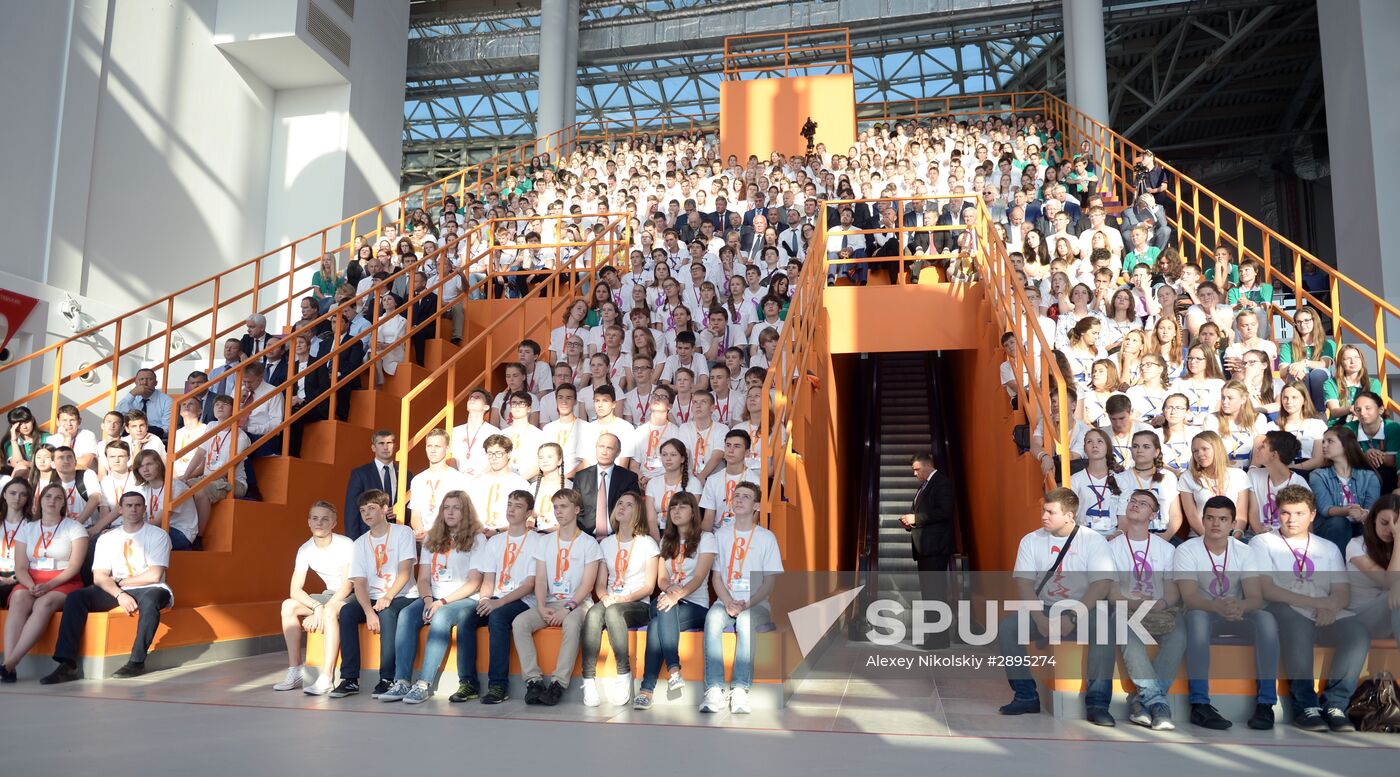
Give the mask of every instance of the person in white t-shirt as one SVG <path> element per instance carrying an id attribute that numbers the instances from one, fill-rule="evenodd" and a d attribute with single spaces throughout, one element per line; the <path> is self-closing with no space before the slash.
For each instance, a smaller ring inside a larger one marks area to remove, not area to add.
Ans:
<path id="1" fill-rule="evenodd" d="M 534 403 L 534 396 L 524 390 L 510 393 L 507 403 L 506 412 L 508 422 L 499 432 L 511 441 L 510 469 L 528 481 L 538 474 L 538 464 L 536 457 L 539 446 L 546 441 L 540 429 L 532 420 L 539 418 L 533 409 Z"/>
<path id="2" fill-rule="evenodd" d="M 617 389 L 611 383 L 586 390 L 592 390 L 592 412 L 588 430 L 588 439 L 583 443 L 585 451 L 591 452 L 588 458 L 590 462 L 595 460 L 591 453 L 596 448 L 597 438 L 603 434 L 612 434 L 620 440 L 631 440 L 635 426 L 617 415 Z"/>
<path id="3" fill-rule="evenodd" d="M 723 468 L 713 473 L 706 481 L 701 493 L 700 505 L 704 512 L 704 531 L 715 531 L 734 522 L 733 495 L 738 485 L 743 482 L 760 482 L 761 476 L 758 470 L 750 466 L 749 454 L 751 442 L 748 433 L 740 429 L 733 429 L 726 433 L 724 440 Z"/>
<path id="4" fill-rule="evenodd" d="M 1121 533 L 1108 542 L 1109 551 L 1119 575 L 1114 582 L 1112 597 L 1116 600 L 1126 601 L 1134 611 L 1142 601 L 1153 601 L 1153 611 L 1161 612 L 1177 606 L 1179 595 L 1175 582 L 1170 578 L 1174 549 L 1168 538 L 1153 535 L 1149 527 L 1162 511 L 1155 494 L 1150 490 L 1138 489 L 1127 493 Z M 1127 629 L 1127 640 L 1121 647 L 1126 670 L 1138 692 L 1130 698 L 1129 721 L 1157 730 L 1175 729 L 1166 695 L 1178 671 L 1185 648 L 1186 631 L 1178 625 L 1171 632 L 1155 637 L 1158 647 L 1155 659 L 1148 658 L 1145 645 L 1135 630 Z"/>
<path id="5" fill-rule="evenodd" d="M 15 670 L 19 662 L 37 642 L 47 628 L 52 614 L 61 609 L 68 595 L 82 587 L 81 571 L 86 557 L 89 538 L 81 523 L 67 516 L 65 487 L 51 483 L 40 491 L 38 515 L 22 523 L 6 541 L 13 543 L 14 573 L 18 584 L 8 598 L 8 611 L 4 626 L 4 663 L 0 667 L 0 682 L 11 683 L 17 680 Z M 64 448 L 72 459 L 71 449 Z"/>
<path id="6" fill-rule="evenodd" d="M 679 693 L 684 687 L 679 649 L 680 632 L 703 628 L 710 604 L 708 582 L 718 547 L 714 533 L 702 531 L 702 512 L 694 494 L 683 491 L 672 497 L 666 509 L 667 519 L 659 550 L 658 596 L 652 601 L 648 623 L 643 675 L 638 695 L 633 699 L 633 709 L 650 710 L 663 659 L 669 671 L 668 692 Z"/>
<path id="7" fill-rule="evenodd" d="M 1175 474 L 1163 466 L 1160 439 L 1154 431 L 1145 430 L 1133 433 L 1130 451 L 1131 465 L 1113 476 L 1121 494 L 1127 494 L 1139 489 L 1151 492 L 1159 505 L 1159 511 L 1149 524 L 1149 531 L 1170 538 L 1175 536 L 1183 520 L 1178 497 L 1178 480 Z"/>
<path id="8" fill-rule="evenodd" d="M 650 479 L 660 476 L 663 471 L 660 456 L 660 447 L 664 441 L 680 437 L 680 429 L 669 420 L 673 397 L 669 387 L 661 386 L 652 393 L 648 414 L 634 431 L 619 463 L 637 473 L 641 488 L 645 488 Z"/>
<path id="9" fill-rule="evenodd" d="M 544 426 L 541 435 L 541 443 L 548 442 L 557 444 L 562 451 L 564 471 L 567 477 L 571 477 L 585 467 L 591 464 L 592 449 L 586 446 L 593 441 L 589 423 L 577 416 L 576 411 L 578 407 L 576 387 L 570 383 L 564 383 L 557 386 L 550 400 L 556 404 L 557 409 L 556 418 Z"/>
<path id="10" fill-rule="evenodd" d="M 1278 492 L 1279 528 L 1249 541 L 1263 569 L 1274 573 L 1263 577 L 1263 596 L 1269 603 L 1268 608 L 1277 622 L 1295 727 L 1311 731 L 1350 731 L 1355 729 L 1345 712 L 1366 661 L 1371 641 L 1364 623 L 1346 608 L 1350 595 L 1344 558 L 1336 545 L 1309 531 L 1317 512 L 1312 491 L 1293 485 Z M 1314 651 L 1316 644 L 1334 649 L 1321 696 L 1317 691 L 1314 670 Z"/>
<path id="11" fill-rule="evenodd" d="M 210 505 L 202 492 L 196 490 L 191 497 L 177 504 L 177 500 L 191 490 L 182 480 L 172 478 L 168 494 L 165 486 L 166 466 L 163 458 L 154 451 L 144 450 L 137 454 L 134 467 L 137 478 L 137 489 L 145 497 L 149 520 L 154 524 L 161 525 L 165 510 L 169 512 L 168 525 L 173 550 L 195 550 L 193 544 L 204 531 L 210 516 Z"/>
<path id="12" fill-rule="evenodd" d="M 436 519 L 440 502 L 447 493 L 458 490 L 466 490 L 469 486 L 469 480 L 448 464 L 449 436 L 444 428 L 433 428 L 424 439 L 424 454 L 429 463 L 428 468 L 414 476 L 410 482 L 408 506 L 410 514 L 409 523 L 416 541 L 421 541 L 431 529 Z"/>
<path id="13" fill-rule="evenodd" d="M 1041 600 L 1045 610 L 1030 613 L 1030 640 L 1056 631 L 1062 639 L 1084 627 L 1089 644 L 1085 699 L 1086 716 L 1094 725 L 1111 726 L 1116 724 L 1107 709 L 1111 698 L 1114 649 L 1111 643 L 1097 637 L 1093 613 L 1097 604 L 1107 598 L 1117 574 L 1105 539 L 1096 532 L 1080 530 L 1075 518 L 1079 510 L 1079 499 L 1071 489 L 1061 487 L 1051 490 L 1044 498 L 1040 529 L 1025 535 L 1020 542 L 1014 567 L 1014 577 L 1022 600 Z M 1017 613 L 1006 616 L 998 626 L 999 653 L 1013 660 L 1007 663 L 1008 681 L 1015 695 L 1012 701 L 998 709 L 1002 715 L 1017 715 L 1041 711 L 1036 683 L 1025 663 L 1014 659 L 1026 656 L 1026 645 L 1019 642 Z M 1088 623 L 1080 623 L 1073 607 L 1053 606 L 1064 601 L 1073 603 L 1089 611 Z M 1053 614 L 1060 622 L 1050 623 Z"/>
<path id="14" fill-rule="evenodd" d="M 571 488 L 563 488 L 552 495 L 553 511 L 559 528 L 551 535 L 544 538 L 535 561 L 535 606 L 516 617 L 512 624 L 513 638 L 526 684 L 525 704 L 557 705 L 571 682 L 573 667 L 578 654 L 583 623 L 592 603 L 592 597 L 603 558 L 598 542 L 590 535 L 580 530 L 577 523 L 583 504 L 580 494 Z M 540 667 L 533 634 L 548 626 L 560 626 L 561 636 L 552 675 L 546 679 Z"/>
<path id="15" fill-rule="evenodd" d="M 374 698 L 388 690 L 396 663 L 395 642 L 397 621 L 402 611 L 416 600 L 418 595 L 414 577 L 416 554 L 413 532 L 408 526 L 388 522 L 391 506 L 389 495 L 380 489 L 370 489 L 360 495 L 357 505 L 367 532 L 354 540 L 350 571 L 353 595 L 346 600 L 338 615 L 341 661 L 341 681 L 329 692 L 330 698 L 341 698 L 359 693 L 359 678 L 361 670 L 359 625 L 364 624 L 370 634 L 378 634 L 380 645 L 379 679 L 373 691 Z"/>
<path id="16" fill-rule="evenodd" d="M 55 448 L 53 455 L 54 468 L 65 493 L 66 504 L 65 515 L 83 526 L 92 525 L 100 516 L 101 504 L 99 480 L 93 470 L 77 470 L 77 457 L 74 450 L 66 446 Z"/>
<path id="17" fill-rule="evenodd" d="M 1071 476 L 1069 486 L 1075 493 L 1079 501 L 1077 520 L 1080 525 L 1093 530 L 1106 537 L 1119 533 L 1118 516 L 1122 514 L 1125 495 L 1116 482 L 1116 476 L 1121 470 L 1114 457 L 1109 433 L 1095 427 L 1085 435 L 1084 448 L 1087 466 Z"/>
<path id="18" fill-rule="evenodd" d="M 510 456 L 512 445 L 509 438 L 500 434 L 488 436 L 483 443 L 487 462 L 487 470 L 474 480 L 468 491 L 478 516 L 483 523 L 483 531 L 489 539 L 506 529 L 508 524 L 508 496 L 515 491 L 533 491 L 528 481 L 509 469 Z"/>
<path id="19" fill-rule="evenodd" d="M 247 449 L 250 443 L 247 433 L 236 425 L 213 436 L 201 443 L 193 454 L 187 473 L 186 482 L 195 483 L 201 478 L 221 468 L 240 451 Z M 227 473 L 202 484 L 202 492 L 210 504 L 217 503 L 231 494 L 236 498 L 243 498 L 247 492 L 246 460 L 233 466 L 233 485 L 231 490 Z M 227 395 L 217 395 L 213 401 L 213 411 L 216 425 L 232 416 L 233 398 Z"/>
<path id="20" fill-rule="evenodd" d="M 755 631 L 772 621 L 768 601 L 779 574 L 784 570 L 776 535 L 759 524 L 758 506 L 761 499 L 761 488 L 753 481 L 743 481 L 734 488 L 731 503 L 733 522 L 715 531 L 716 553 L 711 579 L 717 598 L 706 614 L 704 629 L 704 695 L 699 710 L 703 713 L 720 712 L 727 700 L 730 713 L 745 714 L 750 712 L 748 695 L 753 681 L 753 644 Z M 723 640 L 724 631 L 732 626 L 735 631 L 735 645 L 730 692 L 726 694 Z"/>
<path id="21" fill-rule="evenodd" d="M 1301 445 L 1295 436 L 1287 432 L 1272 430 L 1255 442 L 1252 455 L 1254 466 L 1247 474 L 1252 493 L 1253 502 L 1256 508 L 1249 517 L 1250 530 L 1254 535 L 1267 533 L 1278 528 L 1278 512 L 1277 495 L 1283 488 L 1293 485 L 1309 488 L 1307 481 L 1290 469 L 1289 465 L 1298 455 Z"/>
<path id="22" fill-rule="evenodd" d="M 491 395 L 483 388 L 477 387 L 469 393 L 466 404 L 468 415 L 467 421 L 453 428 L 450 448 L 454 467 L 469 478 L 475 478 L 487 471 L 488 467 L 484 445 L 484 441 L 493 435 L 498 434 L 500 429 L 487 421 L 491 410 Z"/>
<path id="23" fill-rule="evenodd" d="M 648 600 L 656 586 L 659 548 L 648 532 L 646 513 L 641 495 L 629 492 L 619 498 L 610 515 L 611 533 L 599 543 L 604 565 L 595 584 L 596 605 L 586 615 L 582 630 L 582 668 L 584 705 L 592 707 L 601 704 L 596 678 L 596 664 L 605 629 L 617 668 L 617 676 L 607 692 L 610 704 L 622 706 L 632 699 L 632 681 L 630 655 L 630 628 L 648 623 L 650 609 Z"/>
<path id="24" fill-rule="evenodd" d="M 383 702 L 403 701 L 408 704 L 422 703 L 431 697 L 451 642 L 453 628 L 461 629 L 476 605 L 483 580 L 478 558 L 487 544 L 480 522 L 467 495 L 462 490 L 453 490 L 443 496 L 437 520 L 423 542 L 419 557 L 417 585 L 419 596 L 400 613 L 396 627 L 396 640 L 394 682 L 378 699 Z M 418 651 L 418 636 L 424 625 L 429 628 L 418 681 L 410 686 L 414 661 Z M 459 684 L 475 676 L 475 666 L 465 666 L 458 661 Z"/>
<path id="25" fill-rule="evenodd" d="M 349 574 L 354 542 L 347 537 L 336 533 L 337 508 L 329 501 L 319 500 L 309 508 L 307 522 L 311 537 L 297 549 L 289 587 L 291 595 L 281 603 L 281 622 L 289 663 L 285 678 L 272 687 L 277 691 L 289 691 L 303 686 L 303 633 L 321 633 L 323 638 L 321 671 L 317 681 L 303 691 L 309 695 L 324 695 L 331 690 L 331 680 L 339 652 L 338 614 L 341 608 L 352 592 Z M 307 571 L 313 572 L 322 584 L 315 594 L 308 591 Z"/>
<path id="26" fill-rule="evenodd" d="M 91 430 L 81 429 L 81 412 L 76 405 L 67 404 L 59 407 L 56 422 L 56 431 L 48 436 L 44 442 L 57 448 L 66 446 L 73 449 L 77 458 L 77 466 L 82 469 L 97 471 L 100 455 L 98 438 Z"/>
<path id="27" fill-rule="evenodd" d="M 477 628 L 488 628 L 488 690 L 481 698 L 483 704 L 500 704 L 508 699 L 509 660 L 514 620 L 536 604 L 535 591 L 536 562 L 544 551 L 546 537 L 529 530 L 528 523 L 534 505 L 532 492 L 518 489 L 508 495 L 506 512 L 507 526 L 505 530 L 491 537 L 484 548 L 477 568 L 484 578 L 478 603 L 459 628 L 458 648 L 459 666 L 474 668 L 477 664 Z M 457 703 L 475 699 L 479 696 L 476 671 L 471 668 L 470 675 L 448 700 Z"/>
<path id="28" fill-rule="evenodd" d="M 1187 498 L 1182 501 L 1184 516 L 1193 537 L 1202 533 L 1201 516 L 1206 502 L 1214 496 L 1226 496 L 1240 508 L 1234 536 L 1243 540 L 1249 517 L 1254 511 L 1249 481 L 1243 470 L 1229 466 L 1222 438 L 1214 431 L 1205 431 L 1193 436 L 1191 444 L 1191 459 L 1186 472 L 1179 478 L 1179 490 Z"/>
<path id="29" fill-rule="evenodd" d="M 103 612 L 119 607 L 128 615 L 138 618 L 133 648 L 127 663 L 113 673 L 114 678 L 129 678 L 144 674 L 147 654 L 160 622 L 160 611 L 173 605 L 173 594 L 164 581 L 170 559 L 171 541 L 169 534 L 147 521 L 147 507 L 144 496 L 139 491 L 128 491 L 121 496 L 118 504 L 122 525 L 98 538 L 93 566 L 94 584 L 69 593 L 64 602 L 58 637 L 53 656 L 59 666 L 39 681 L 48 685 L 82 679 L 82 672 L 78 665 L 78 651 L 89 611 Z"/>
<path id="30" fill-rule="evenodd" d="M 697 390 L 691 398 L 692 409 L 691 420 L 680 427 L 680 439 L 685 443 L 691 458 L 691 474 L 698 480 L 702 482 L 723 466 L 723 441 L 729 429 L 727 425 L 715 422 L 715 398 L 709 390 Z"/>
<path id="31" fill-rule="evenodd" d="M 1230 498 L 1217 495 L 1206 501 L 1202 514 L 1203 533 L 1180 544 L 1173 558 L 1173 574 L 1185 609 L 1182 614 L 1188 642 L 1187 653 L 1190 723 L 1211 730 L 1227 730 L 1233 725 L 1210 704 L 1209 684 L 1212 638 L 1224 634 L 1243 635 L 1253 642 L 1257 684 L 1256 707 L 1246 725 L 1255 730 L 1270 730 L 1275 722 L 1273 708 L 1277 701 L 1277 673 L 1279 646 L 1277 625 L 1262 596 L 1261 567 L 1252 548 L 1232 536 L 1237 520 L 1237 507 Z"/>
<path id="32" fill-rule="evenodd" d="M 1351 586 L 1351 599 L 1349 607 L 1366 626 L 1371 637 L 1382 639 L 1400 634 L 1400 557 L 1395 552 L 1395 542 L 1400 524 L 1400 494 L 1388 494 L 1379 498 L 1372 506 L 1364 523 L 1363 535 L 1352 539 L 1345 553 Z"/>

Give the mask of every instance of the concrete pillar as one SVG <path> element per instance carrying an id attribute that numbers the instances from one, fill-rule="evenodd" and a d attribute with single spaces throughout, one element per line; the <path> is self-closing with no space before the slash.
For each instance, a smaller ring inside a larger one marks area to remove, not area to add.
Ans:
<path id="1" fill-rule="evenodd" d="M 1064 0 L 1067 59 L 1071 68 L 1070 76 L 1071 102 L 1084 113 L 1104 124 L 1109 122 L 1104 37 L 1104 13 L 1102 0 Z M 1069 53 L 1072 43 L 1074 52 Z"/>
<path id="2" fill-rule="evenodd" d="M 1078 86 L 1075 68 L 1076 30 L 1072 22 L 1073 8 L 1071 0 L 1063 0 L 1062 4 L 1063 20 L 1063 29 L 1062 34 L 1064 42 L 1063 50 L 1064 58 L 1064 76 L 1066 87 L 1066 99 L 1072 105 L 1078 107 Z"/>
<path id="3" fill-rule="evenodd" d="M 566 127 L 577 122 L 578 51 L 580 15 L 579 0 L 568 0 L 566 36 L 566 45 L 562 63 L 563 80 L 562 109 L 562 125 Z"/>
<path id="4" fill-rule="evenodd" d="M 536 137 L 543 138 L 561 129 L 563 125 L 563 94 L 564 90 L 563 65 L 567 43 L 567 25 L 568 0 L 543 0 L 541 10 Z"/>
<path id="5" fill-rule="evenodd" d="M 1395 180 L 1400 180 L 1400 152 L 1393 141 L 1400 128 L 1400 108 L 1394 99 L 1394 75 L 1400 72 L 1400 50 L 1393 42 L 1400 29 L 1400 4 L 1390 0 L 1332 0 L 1319 6 L 1319 23 L 1330 156 L 1333 205 L 1339 271 L 1380 297 L 1391 301 L 1400 295 L 1400 252 L 1393 237 L 1383 239 L 1383 225 L 1400 224 L 1400 206 L 1393 194 Z M 1348 318 L 1358 317 L 1363 326 L 1370 321 L 1369 303 L 1360 308 L 1358 298 L 1344 294 L 1341 307 Z M 1395 318 L 1387 316 L 1387 340 L 1394 343 L 1400 336 Z"/>

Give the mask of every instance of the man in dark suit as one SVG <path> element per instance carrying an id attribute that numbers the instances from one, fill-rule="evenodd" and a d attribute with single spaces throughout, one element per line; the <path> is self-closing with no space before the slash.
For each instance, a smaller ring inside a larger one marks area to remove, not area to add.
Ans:
<path id="1" fill-rule="evenodd" d="M 612 531 L 608 519 L 621 496 L 627 492 L 642 494 L 636 474 L 625 468 L 614 464 L 621 451 L 621 442 L 616 435 L 605 432 L 599 436 L 595 448 L 596 464 L 579 471 L 573 478 L 573 487 L 581 495 L 583 504 L 579 520 L 580 528 L 600 541 Z M 606 491 L 600 494 L 600 483 L 606 483 Z"/>
<path id="2" fill-rule="evenodd" d="M 425 292 L 427 285 L 427 275 L 420 271 L 414 273 L 412 294 L 422 296 L 411 304 L 410 322 L 412 326 L 416 327 L 423 322 L 430 320 L 438 311 L 438 295 L 433 292 Z M 414 362 L 422 367 L 425 357 L 425 347 L 427 340 L 436 335 L 436 324 L 423 327 L 411 335 Z"/>
<path id="3" fill-rule="evenodd" d="M 389 494 L 391 507 L 396 502 L 399 475 L 395 461 L 396 437 L 392 431 L 378 430 L 372 434 L 372 451 L 375 458 L 370 462 L 355 468 L 350 473 L 346 491 L 343 526 L 345 535 L 353 539 L 368 531 L 359 514 L 358 503 L 359 496 L 369 490 L 379 489 Z M 402 523 L 404 511 L 400 510 L 391 514 L 390 520 Z"/>
<path id="4" fill-rule="evenodd" d="M 912 512 L 903 515 L 900 521 L 911 534 L 913 556 L 918 570 L 923 598 L 930 601 L 946 599 L 947 586 L 944 573 L 949 569 L 955 548 L 954 509 L 955 500 L 953 483 L 948 477 L 936 470 L 931 453 L 915 454 L 911 462 L 912 472 L 920 482 L 912 504 Z M 947 646 L 947 632 L 932 636 L 931 647 Z"/>
<path id="5" fill-rule="evenodd" d="M 240 348 L 242 355 L 246 358 L 262 351 L 270 345 L 275 339 L 268 333 L 266 328 L 267 324 L 266 317 L 259 313 L 254 313 L 247 318 L 245 322 L 248 332 L 240 338 Z"/>
<path id="6" fill-rule="evenodd" d="M 357 315 L 354 305 L 344 305 L 341 312 L 342 318 L 341 333 L 339 343 L 346 348 L 339 354 L 336 380 L 343 379 L 363 364 L 365 357 L 365 335 L 359 333 L 351 335 L 351 326 Z M 350 391 L 361 386 L 363 374 L 345 383 L 336 389 L 336 420 L 346 421 L 350 408 Z M 334 356 L 330 363 L 336 363 Z"/>
<path id="7" fill-rule="evenodd" d="M 273 340 L 271 347 L 263 363 L 265 370 L 265 382 L 273 386 L 280 386 L 284 384 L 289 374 L 288 370 L 289 362 L 287 358 L 288 342 L 285 338 L 281 340 Z"/>

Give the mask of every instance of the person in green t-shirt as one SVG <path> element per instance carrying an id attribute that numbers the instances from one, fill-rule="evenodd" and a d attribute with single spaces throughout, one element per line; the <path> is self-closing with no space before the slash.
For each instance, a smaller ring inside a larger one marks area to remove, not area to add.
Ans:
<path id="1" fill-rule="evenodd" d="M 1305 383 L 1310 398 L 1315 408 L 1325 408 L 1324 386 L 1331 377 L 1329 371 L 1335 363 L 1336 343 L 1326 336 L 1321 317 L 1314 308 L 1304 306 L 1293 315 L 1293 336 L 1290 341 L 1281 343 L 1279 349 L 1280 371 L 1286 381 L 1301 381 Z"/>
<path id="2" fill-rule="evenodd" d="M 1381 382 L 1368 373 L 1363 355 L 1355 344 L 1342 345 L 1338 352 L 1334 376 L 1326 382 L 1323 388 L 1327 419 L 1334 425 L 1344 420 L 1354 413 L 1352 406 L 1358 393 L 1362 391 L 1369 391 L 1379 395 L 1382 391 Z"/>
<path id="3" fill-rule="evenodd" d="M 1149 245 L 1151 230 L 1146 224 L 1140 223 L 1131 228 L 1130 235 L 1132 249 L 1123 257 L 1123 271 L 1130 274 L 1135 266 L 1141 263 L 1155 267 L 1156 259 L 1161 252 L 1158 247 Z"/>
<path id="4" fill-rule="evenodd" d="M 1241 263 L 1238 270 L 1238 284 L 1230 288 L 1227 294 L 1227 303 L 1238 311 L 1248 308 L 1266 308 L 1273 298 L 1274 290 L 1272 284 L 1262 283 L 1263 267 L 1257 260 L 1250 259 Z"/>
<path id="5" fill-rule="evenodd" d="M 1400 451 L 1400 424 L 1385 417 L 1383 398 L 1374 392 L 1362 391 L 1357 393 L 1353 403 L 1354 419 L 1344 424 L 1356 433 L 1358 442 L 1369 464 L 1377 473 L 1381 481 L 1381 494 L 1387 494 L 1395 491 L 1397 482 L 1396 458 Z"/>

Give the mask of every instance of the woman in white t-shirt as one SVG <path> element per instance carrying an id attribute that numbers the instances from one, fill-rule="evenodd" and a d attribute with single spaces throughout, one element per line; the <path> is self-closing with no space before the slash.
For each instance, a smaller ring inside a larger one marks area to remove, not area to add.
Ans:
<path id="1" fill-rule="evenodd" d="M 678 439 L 672 438 L 661 444 L 660 453 L 663 470 L 662 474 L 648 481 L 645 496 L 648 532 L 654 539 L 660 540 L 669 514 L 669 504 L 674 497 L 682 493 L 699 494 L 703 483 L 690 476 L 689 454 L 684 444 Z"/>
<path id="2" fill-rule="evenodd" d="M 453 490 L 444 495 L 435 522 L 422 543 L 417 570 L 417 590 L 421 597 L 405 607 L 398 616 L 395 637 L 395 664 L 394 681 L 387 692 L 379 696 L 380 701 L 390 702 L 402 700 L 412 705 L 430 699 L 451 641 L 453 629 L 461 627 L 476 604 L 483 577 L 475 556 L 487 545 L 481 522 L 465 491 Z M 413 665 L 417 652 L 419 632 L 425 624 L 429 628 L 418 681 L 410 686 Z M 459 681 L 475 680 L 476 667 L 463 668 L 459 665 Z"/>
<path id="3" fill-rule="evenodd" d="M 1290 464 L 1296 469 L 1311 470 L 1325 466 L 1327 462 L 1322 456 L 1320 442 L 1328 427 L 1315 408 L 1305 385 L 1300 382 L 1290 382 L 1279 392 L 1280 414 L 1276 424 L 1279 429 L 1293 434 L 1300 442 L 1299 459 Z"/>
<path id="4" fill-rule="evenodd" d="M 609 702 L 620 707 L 632 698 L 629 629 L 649 622 L 650 614 L 648 599 L 657 585 L 659 547 L 649 534 L 642 496 L 629 492 L 619 499 L 610 516 L 612 533 L 600 543 L 606 574 L 600 575 L 595 588 L 597 603 L 587 612 L 581 634 L 584 705 L 592 707 L 601 704 L 596 679 L 596 668 L 603 632 L 607 631 L 617 668 L 617 677 L 609 692 Z"/>
<path id="5" fill-rule="evenodd" d="M 1179 481 L 1179 490 L 1188 497 L 1183 503 L 1184 517 L 1190 527 L 1191 537 L 1202 533 L 1201 517 L 1205 503 L 1213 496 L 1226 496 L 1234 501 L 1237 510 L 1233 535 L 1240 538 L 1254 510 L 1250 485 L 1244 470 L 1229 466 L 1225 448 L 1220 435 L 1212 431 L 1204 431 L 1193 437 L 1191 446 L 1192 456 L 1190 465 Z"/>
<path id="6" fill-rule="evenodd" d="M 82 525 L 67 516 L 67 499 L 63 486 L 52 484 L 43 488 L 39 497 L 39 514 L 23 521 L 12 540 L 17 585 L 9 596 L 8 613 L 4 628 L 4 664 L 0 666 L 0 682 L 16 682 L 15 668 L 46 630 L 53 614 L 61 609 L 68 594 L 82 587 L 81 573 L 89 541 L 88 536 Z"/>
<path id="7" fill-rule="evenodd" d="M 1166 365 L 1162 357 L 1156 354 L 1146 354 L 1139 362 L 1140 379 L 1138 383 L 1129 387 L 1126 392 L 1132 403 L 1133 408 L 1142 422 L 1160 426 L 1162 409 L 1166 398 L 1170 393 L 1165 377 Z"/>
<path id="8" fill-rule="evenodd" d="M 1400 599 L 1394 579 L 1400 568 L 1400 559 L 1395 554 L 1395 542 L 1400 516 L 1400 495 L 1390 494 L 1378 498 L 1372 506 L 1363 526 L 1363 535 L 1353 538 L 1344 552 L 1351 585 L 1351 597 L 1348 606 L 1366 626 L 1372 638 L 1382 639 L 1400 634 Z"/>
<path id="9" fill-rule="evenodd" d="M 1179 477 L 1184 474 L 1190 464 L 1192 431 L 1186 424 L 1189 401 L 1185 395 L 1178 393 L 1172 393 L 1164 400 L 1162 416 L 1163 421 L 1161 433 L 1164 465 Z"/>
<path id="10" fill-rule="evenodd" d="M 136 489 L 146 498 L 148 521 L 159 526 L 166 506 L 171 504 L 168 528 L 173 550 L 194 550 L 193 543 L 203 531 L 208 519 L 210 508 L 208 500 L 202 491 L 195 491 L 192 497 L 178 504 L 173 503 L 190 489 L 184 482 L 178 479 L 172 479 L 170 493 L 166 494 L 165 479 L 165 464 L 159 452 L 146 450 L 137 454 L 134 469 L 138 485 Z"/>
<path id="11" fill-rule="evenodd" d="M 1160 441 L 1156 433 L 1150 430 L 1142 430 L 1134 433 L 1131 439 L 1131 465 L 1114 476 L 1119 492 L 1125 496 L 1120 502 L 1126 513 L 1126 496 L 1137 490 L 1150 491 L 1157 498 L 1159 510 L 1149 523 L 1149 531 L 1169 538 L 1175 536 L 1182 522 L 1177 476 L 1164 466 Z"/>
<path id="12" fill-rule="evenodd" d="M 1205 346 L 1195 345 L 1187 351 L 1185 376 L 1171 384 L 1170 389 L 1173 393 L 1179 393 L 1188 398 L 1188 408 L 1187 425 L 1196 429 L 1203 429 L 1208 422 L 1208 417 L 1219 409 L 1220 391 L 1224 383 L 1218 360 Z"/>
<path id="13" fill-rule="evenodd" d="M 1121 469 L 1112 459 L 1114 453 L 1109 434 L 1095 427 L 1086 433 L 1084 439 L 1084 449 L 1087 466 L 1071 476 L 1070 487 L 1079 499 L 1079 508 L 1076 518 L 1079 524 L 1106 536 L 1118 532 L 1118 517 L 1123 511 L 1120 502 L 1121 492 L 1114 478 Z"/>
<path id="14" fill-rule="evenodd" d="M 1247 470 L 1250 465 L 1253 448 L 1257 440 L 1275 427 L 1255 409 L 1247 388 L 1242 382 L 1232 380 L 1222 387 L 1218 411 L 1212 415 L 1206 425 L 1214 428 L 1220 436 L 1225 447 L 1230 466 Z"/>
<path id="15" fill-rule="evenodd" d="M 563 448 L 557 443 L 549 441 L 539 446 L 537 456 L 539 471 L 535 478 L 530 481 L 534 488 L 535 506 L 533 527 L 537 532 L 548 533 L 557 530 L 558 523 L 554 515 L 553 495 L 562 489 L 571 487 L 571 480 L 565 476 Z"/>
<path id="16" fill-rule="evenodd" d="M 681 492 L 672 497 L 666 510 L 667 521 L 660 545 L 658 587 L 660 593 L 652 600 L 647 631 L 644 671 L 639 693 L 633 701 L 633 709 L 645 710 L 650 708 L 663 659 L 669 670 L 668 690 L 678 693 L 685 685 L 680 666 L 679 641 L 681 632 L 703 628 L 709 605 L 708 579 L 718 548 L 714 534 L 701 529 L 702 515 L 697 498 L 692 493 Z"/>

